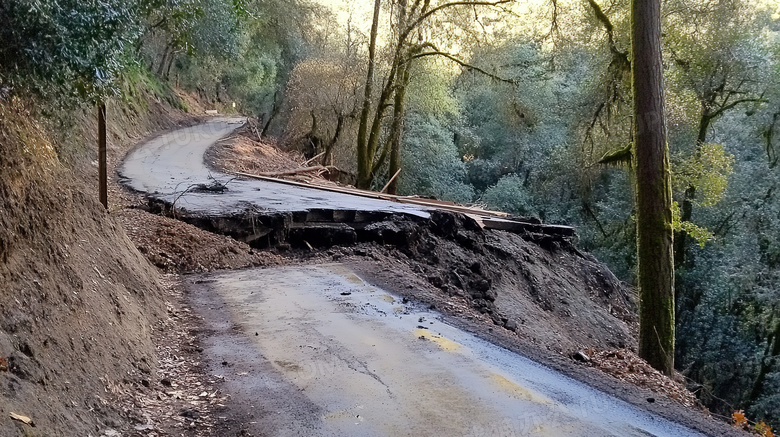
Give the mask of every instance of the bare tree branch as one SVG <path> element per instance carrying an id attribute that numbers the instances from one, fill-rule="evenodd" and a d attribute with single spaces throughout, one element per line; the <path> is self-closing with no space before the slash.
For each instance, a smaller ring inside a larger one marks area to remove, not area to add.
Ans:
<path id="1" fill-rule="evenodd" d="M 461 60 L 449 53 L 444 52 L 438 51 L 429 51 L 413 55 L 410 60 L 430 56 L 440 56 L 456 63 L 465 68 L 476 71 L 497 81 L 508 83 L 514 85 L 518 84 L 517 80 L 504 78 Z"/>
<path id="2" fill-rule="evenodd" d="M 406 28 L 401 35 L 401 40 L 405 40 L 409 33 L 416 28 L 429 17 L 444 9 L 457 6 L 499 6 L 499 5 L 513 2 L 516 0 L 500 0 L 496 1 L 458 1 L 446 3 L 433 8 L 423 13 Z"/>
<path id="3" fill-rule="evenodd" d="M 609 48 L 613 55 L 617 55 L 625 58 L 625 59 L 628 64 L 628 52 L 621 51 L 617 48 L 614 36 L 614 26 L 598 4 L 593 0 L 587 0 L 593 10 L 595 15 L 599 22 L 601 22 L 604 27 L 608 37 Z M 557 0 L 553 0 L 555 4 Z"/>

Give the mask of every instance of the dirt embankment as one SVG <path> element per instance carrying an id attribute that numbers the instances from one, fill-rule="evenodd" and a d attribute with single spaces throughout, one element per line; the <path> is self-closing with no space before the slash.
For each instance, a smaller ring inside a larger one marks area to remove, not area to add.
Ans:
<path id="1" fill-rule="evenodd" d="M 131 433 L 135 424 L 146 423 L 135 404 L 135 393 L 158 386 L 158 352 L 153 338 L 162 321 L 167 320 L 166 297 L 158 271 L 136 250 L 113 215 L 97 202 L 95 150 L 96 124 L 92 113 L 75 110 L 68 117 L 68 127 L 50 121 L 44 122 L 32 111 L 35 101 L 9 97 L 0 101 L 0 435 L 95 436 Z M 141 93 L 134 103 L 109 104 L 109 168 L 122 158 L 128 147 L 152 131 L 193 122 L 192 116 L 172 109 L 158 98 Z M 109 210 L 115 212 L 130 199 L 111 181 Z M 31 425 L 11 418 L 11 413 L 31 419 Z"/>
<path id="2" fill-rule="evenodd" d="M 427 303 L 450 305 L 448 301 L 465 303 L 492 323 L 548 350 L 568 354 L 588 349 L 634 348 L 635 305 L 628 289 L 602 264 L 590 256 L 580 253 L 566 238 L 532 233 L 514 233 L 481 229 L 473 220 L 462 214 L 436 210 L 429 221 L 395 219 L 372 224 L 363 231 L 363 239 L 374 240 L 354 248 L 334 249 L 334 256 L 340 251 L 374 260 L 382 268 L 374 275 L 389 284 L 401 278 L 408 283 L 409 296 Z"/>

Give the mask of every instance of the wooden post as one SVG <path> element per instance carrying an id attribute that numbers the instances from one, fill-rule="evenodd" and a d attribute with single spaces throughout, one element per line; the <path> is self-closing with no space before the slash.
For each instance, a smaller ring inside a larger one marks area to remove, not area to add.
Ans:
<path id="1" fill-rule="evenodd" d="M 98 145 L 99 185 L 99 200 L 107 210 L 108 209 L 107 190 L 107 174 L 106 151 L 106 111 L 104 102 L 100 101 L 98 104 Z"/>

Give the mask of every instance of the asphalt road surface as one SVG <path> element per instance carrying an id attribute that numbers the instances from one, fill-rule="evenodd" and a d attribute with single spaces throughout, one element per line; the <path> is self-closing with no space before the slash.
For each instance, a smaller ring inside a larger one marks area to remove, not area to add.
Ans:
<path id="1" fill-rule="evenodd" d="M 318 266 L 298 266 L 228 272 L 190 277 L 189 287 L 195 310 L 205 318 L 207 336 L 202 342 L 211 373 L 223 376 L 233 407 L 222 414 L 223 427 L 244 429 L 253 435 L 286 436 L 562 436 L 659 436 L 680 437 L 701 435 L 682 426 L 653 415 L 509 351 L 486 342 L 445 323 L 437 313 L 415 307 L 374 286 L 367 284 L 342 264 Z"/>
<path id="2" fill-rule="evenodd" d="M 287 212 L 324 209 L 395 212 L 415 215 L 428 218 L 429 214 L 424 207 L 295 186 L 259 180 L 237 178 L 208 168 L 204 160 L 205 151 L 217 141 L 228 136 L 244 124 L 245 118 L 216 117 L 202 124 L 167 132 L 135 148 L 125 159 L 119 169 L 122 182 L 134 190 L 147 193 L 151 196 L 166 201 L 191 212 L 206 215 L 217 215 L 254 209 L 258 210 Z M 198 192 L 193 189 L 199 184 L 211 185 L 215 182 L 226 183 L 228 190 L 223 193 Z"/>

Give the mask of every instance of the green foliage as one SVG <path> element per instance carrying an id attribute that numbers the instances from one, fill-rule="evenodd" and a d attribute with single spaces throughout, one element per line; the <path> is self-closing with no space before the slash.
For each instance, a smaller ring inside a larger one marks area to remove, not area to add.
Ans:
<path id="1" fill-rule="evenodd" d="M 432 115 L 413 112 L 406 117 L 406 133 L 402 150 L 402 171 L 398 191 L 403 194 L 416 194 L 463 203 L 471 202 L 474 196 L 473 188 L 464 182 L 466 174 L 465 166 L 458 155 L 458 151 L 453 139 L 454 135 L 450 127 Z"/>
<path id="2" fill-rule="evenodd" d="M 242 34 L 241 23 L 238 15 L 239 11 L 235 7 L 233 1 L 203 0 L 200 5 L 202 12 L 193 25 L 191 43 L 196 53 L 202 57 L 210 56 L 225 61 L 240 59 L 241 42 Z"/>
<path id="3" fill-rule="evenodd" d="M 30 88 L 44 95 L 60 93 L 87 99 L 96 99 L 116 92 L 116 78 L 131 60 L 127 55 L 127 45 L 139 35 L 140 29 L 135 3 L 118 0 L 62 0 L 7 0 L 0 4 L 0 58 L 4 60 L 0 67 L 0 75 L 14 86 Z"/>
<path id="4" fill-rule="evenodd" d="M 713 236 L 712 232 L 689 221 L 685 221 L 681 219 L 680 208 L 678 202 L 673 202 L 672 215 L 672 225 L 675 232 L 685 231 L 687 235 L 697 241 L 700 247 L 704 247 L 707 241 L 711 240 Z"/>
<path id="5" fill-rule="evenodd" d="M 677 190 L 681 191 L 690 186 L 694 187 L 700 200 L 699 203 L 703 206 L 712 206 L 718 203 L 723 197 L 728 185 L 728 178 L 733 172 L 733 166 L 736 158 L 732 155 L 727 153 L 723 145 L 707 143 L 700 146 L 695 154 L 674 167 L 674 185 Z"/>
<path id="6" fill-rule="evenodd" d="M 459 113 L 459 103 L 452 94 L 452 79 L 446 71 L 433 60 L 424 58 L 413 65 L 412 80 L 407 91 L 408 99 L 407 105 L 410 109 L 439 118 L 443 118 Z"/>
<path id="7" fill-rule="evenodd" d="M 529 199 L 526 186 L 524 187 L 523 180 L 518 176 L 514 174 L 510 174 L 502 177 L 496 184 L 490 187 L 485 191 L 480 200 L 487 205 L 488 208 L 507 212 L 515 215 L 524 216 L 528 215 L 530 210 Z"/>

